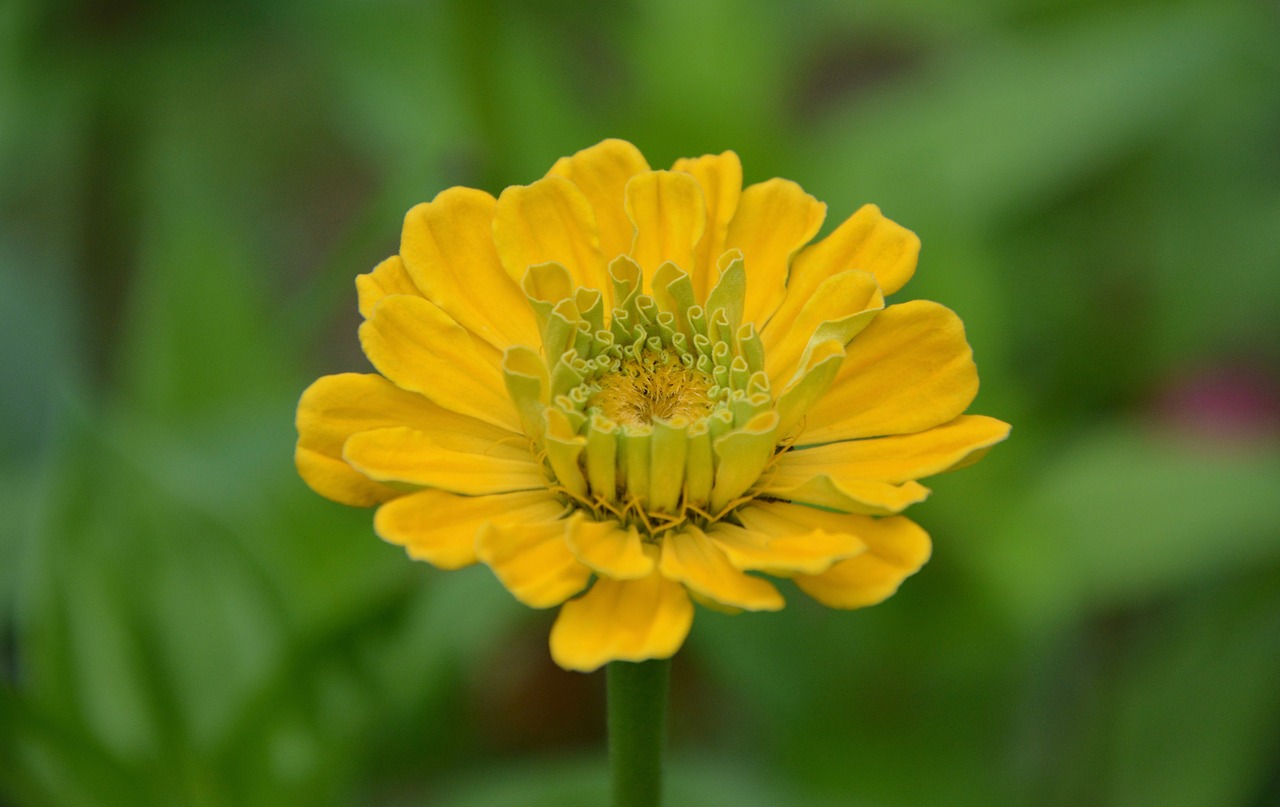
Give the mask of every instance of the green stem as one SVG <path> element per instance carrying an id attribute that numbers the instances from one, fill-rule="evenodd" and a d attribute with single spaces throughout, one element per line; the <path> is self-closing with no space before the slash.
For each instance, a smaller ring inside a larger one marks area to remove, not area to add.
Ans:
<path id="1" fill-rule="evenodd" d="M 662 784 L 662 759 L 670 662 L 669 658 L 637 663 L 612 661 L 607 668 L 608 731 L 614 807 L 656 807 L 661 804 Z"/>

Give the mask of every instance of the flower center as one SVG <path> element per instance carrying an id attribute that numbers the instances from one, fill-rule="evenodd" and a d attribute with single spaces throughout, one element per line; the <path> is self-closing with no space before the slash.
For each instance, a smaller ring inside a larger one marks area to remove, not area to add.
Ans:
<path id="1" fill-rule="evenodd" d="M 627 426 L 649 426 L 657 419 L 669 421 L 681 418 L 694 423 L 711 412 L 713 402 L 707 393 L 714 382 L 709 376 L 673 360 L 667 355 L 646 351 L 640 358 L 623 361 L 616 371 L 598 379 L 599 390 L 589 401 L 590 406 L 599 407 L 603 415 L 617 423 Z"/>
<path id="2" fill-rule="evenodd" d="M 575 286 L 565 267 L 552 263 L 530 267 L 522 284 L 539 318 L 543 349 L 509 348 L 504 358 L 504 376 L 528 435 L 534 437 L 551 485 L 573 509 L 638 530 L 646 541 L 657 541 L 664 532 L 687 521 L 705 525 L 726 517 L 753 496 L 752 489 L 776 453 L 783 426 L 764 366 L 764 346 L 753 324 L 742 322 L 746 273 L 739 253 L 725 253 L 718 282 L 699 304 L 688 276 L 672 263 L 662 265 L 649 285 L 655 292 L 645 293 L 641 268 L 624 255 L 611 263 L 612 307 L 607 311 L 600 290 Z"/>

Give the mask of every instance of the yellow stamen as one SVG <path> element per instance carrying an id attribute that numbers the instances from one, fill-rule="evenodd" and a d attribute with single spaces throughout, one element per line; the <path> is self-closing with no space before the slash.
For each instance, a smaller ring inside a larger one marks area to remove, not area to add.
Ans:
<path id="1" fill-rule="evenodd" d="M 632 426 L 651 425 L 655 419 L 672 420 L 681 416 L 692 422 L 703 418 L 710 412 L 712 403 L 707 393 L 712 381 L 705 374 L 686 367 L 674 360 L 663 361 L 649 354 L 640 360 L 629 360 L 622 363 L 616 371 L 599 379 L 599 390 L 590 401 L 591 405 L 598 406 L 606 417 L 620 424 Z"/>

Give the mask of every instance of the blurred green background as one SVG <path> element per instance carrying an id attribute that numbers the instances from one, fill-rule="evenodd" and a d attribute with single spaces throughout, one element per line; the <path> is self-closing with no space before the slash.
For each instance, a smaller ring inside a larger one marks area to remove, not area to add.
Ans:
<path id="1" fill-rule="evenodd" d="M 791 3 L 672 0 L 417 3 L 304 0 L 186 4 L 150 0 L 0 1 L 0 679 L 0 803 L 18 805 L 595 805 L 604 795 L 602 677 L 559 672 L 546 654 L 549 615 L 519 607 L 483 567 L 441 575 L 373 537 L 370 516 L 313 495 L 292 470 L 293 410 L 300 391 L 320 374 L 361 368 L 353 278 L 396 249 L 402 213 L 454 183 L 498 190 L 535 179 L 556 159 L 612 135 L 633 140 L 658 167 L 680 156 L 737 149 L 750 182 L 785 175 L 831 205 L 828 228 L 868 201 L 921 235 L 921 270 L 897 299 L 936 298 L 965 318 L 984 382 L 974 410 L 1013 422 L 1015 435 L 978 466 L 936 481 L 934 498 L 911 512 L 935 537 L 935 559 L 884 606 L 852 613 L 823 610 L 797 594 L 782 613 L 728 618 L 702 611 L 675 668 L 671 744 L 673 805 L 994 805 L 1280 805 L 1280 10 L 1264 0 L 943 0 Z"/>

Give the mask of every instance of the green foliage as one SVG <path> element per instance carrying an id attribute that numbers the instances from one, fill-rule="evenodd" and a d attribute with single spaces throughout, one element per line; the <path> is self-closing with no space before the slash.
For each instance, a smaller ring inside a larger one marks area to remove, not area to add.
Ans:
<path id="1" fill-rule="evenodd" d="M 962 314 L 983 375 L 978 410 L 1013 422 L 1013 438 L 913 512 L 935 537 L 935 559 L 886 604 L 856 614 L 825 611 L 791 589 L 784 612 L 731 618 L 701 610 L 689 645 L 673 665 L 672 805 L 1265 805 L 1280 799 L 1280 642 L 1280 239 L 1280 54 L 1273 10 L 1247 0 L 726 3 L 320 2 L 185 4 L 13 0 L 0 6 L 0 533 L 0 802 L 28 805 L 598 805 L 606 792 L 600 680 L 552 670 L 545 651 L 546 619 L 515 604 L 485 569 L 438 574 L 373 538 L 369 513 L 332 505 L 309 492 L 292 471 L 293 406 L 318 374 L 360 368 L 352 278 L 395 249 L 402 212 L 453 183 L 498 190 L 607 135 L 633 139 L 657 166 L 702 151 L 738 150 L 750 181 L 787 175 L 830 205 L 829 228 L 866 201 L 918 232 L 925 246 L 919 275 L 898 297 L 937 299 Z"/>

